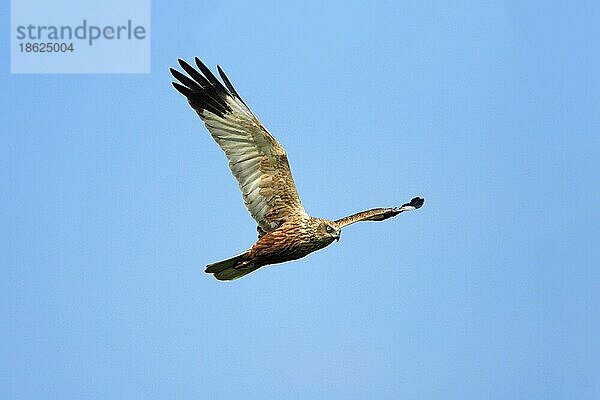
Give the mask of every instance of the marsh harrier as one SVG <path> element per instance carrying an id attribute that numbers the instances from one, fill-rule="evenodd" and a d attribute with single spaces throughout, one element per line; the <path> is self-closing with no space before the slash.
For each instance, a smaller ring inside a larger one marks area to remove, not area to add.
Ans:
<path id="1" fill-rule="evenodd" d="M 382 221 L 406 211 L 418 209 L 424 204 L 424 198 L 416 197 L 400 207 L 371 209 L 334 221 L 308 216 L 302 205 L 291 172 L 286 154 L 282 146 L 260 122 L 239 95 L 221 68 L 216 66 L 223 83 L 221 83 L 199 59 L 195 58 L 197 69 L 182 60 L 178 60 L 186 75 L 171 67 L 171 74 L 180 82 L 173 82 L 173 86 L 183 95 L 205 124 L 214 139 L 225 153 L 232 173 L 237 180 L 246 206 L 257 223 L 258 240 L 249 250 L 235 257 L 208 265 L 205 271 L 213 274 L 218 280 L 231 280 L 239 278 L 263 266 L 298 259 L 327 246 L 339 238 L 342 227 L 361 221 Z"/>

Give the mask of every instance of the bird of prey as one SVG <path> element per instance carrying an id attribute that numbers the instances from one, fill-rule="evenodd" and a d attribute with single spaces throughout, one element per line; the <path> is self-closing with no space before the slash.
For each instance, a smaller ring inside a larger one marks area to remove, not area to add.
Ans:
<path id="1" fill-rule="evenodd" d="M 313 217 L 307 214 L 302 205 L 293 179 L 287 157 L 283 147 L 259 121 L 237 92 L 221 68 L 216 66 L 223 83 L 198 59 L 194 58 L 197 69 L 179 58 L 178 63 L 187 75 L 175 69 L 170 69 L 173 77 L 180 82 L 172 82 L 173 86 L 186 97 L 190 105 L 197 113 L 216 142 L 224 152 L 229 162 L 229 166 L 241 189 L 245 205 L 257 223 L 258 240 L 249 250 L 235 257 L 207 265 L 205 272 L 213 274 L 219 280 L 234 280 L 252 272 L 263 266 L 298 259 L 327 246 L 340 238 L 341 228 L 359 221 L 382 221 L 406 211 L 418 209 L 424 204 L 424 198 L 416 197 L 400 207 L 386 208 L 377 208 L 357 213 L 335 221 Z"/>

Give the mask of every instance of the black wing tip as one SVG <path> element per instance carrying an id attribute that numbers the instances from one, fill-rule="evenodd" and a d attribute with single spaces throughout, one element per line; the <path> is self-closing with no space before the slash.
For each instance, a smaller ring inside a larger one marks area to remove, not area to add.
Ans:
<path id="1" fill-rule="evenodd" d="M 169 70 L 173 78 L 177 79 L 177 74 L 181 73 L 180 72 L 172 67 L 170 67 Z"/>
<path id="2" fill-rule="evenodd" d="M 205 64 L 196 56 L 194 57 L 194 61 L 198 67 L 202 66 L 203 68 L 207 68 Z"/>
<path id="3" fill-rule="evenodd" d="M 198 57 L 194 57 L 194 61 L 199 70 L 203 73 L 206 78 L 217 90 L 221 90 L 229 94 L 226 89 L 223 85 L 216 77 L 212 72 Z"/>
<path id="4" fill-rule="evenodd" d="M 182 94 L 187 97 L 189 102 L 196 111 L 202 110 L 206 110 L 222 118 L 227 113 L 231 111 L 231 108 L 227 102 L 226 98 L 231 95 L 198 57 L 194 57 L 197 69 L 181 58 L 177 59 L 178 63 L 187 75 L 174 68 L 170 68 L 171 75 L 179 82 L 172 82 L 173 86 Z"/>
<path id="5" fill-rule="evenodd" d="M 415 209 L 418 209 L 422 207 L 424 203 L 425 199 L 421 197 L 414 197 L 408 204 L 411 206 L 415 207 Z"/>
<path id="6" fill-rule="evenodd" d="M 179 65 L 183 70 L 188 71 L 186 70 L 192 67 L 184 60 L 180 58 L 177 59 Z"/>
<path id="7" fill-rule="evenodd" d="M 247 107 L 246 103 L 244 101 L 238 93 L 233 85 L 227 76 L 224 71 L 220 66 L 221 65 L 217 65 L 217 69 L 218 73 L 225 84 L 226 87 L 230 94 L 237 98 L 240 101 Z"/>
<path id="8" fill-rule="evenodd" d="M 188 77 L 178 70 L 171 67 L 169 70 L 173 78 L 174 78 L 179 82 L 172 82 L 174 83 L 178 83 L 182 84 L 187 87 L 190 87 L 189 81 L 191 81 Z"/>
<path id="9" fill-rule="evenodd" d="M 174 88 L 179 92 L 185 96 L 188 97 L 192 95 L 192 91 L 187 87 L 177 82 L 171 82 Z"/>

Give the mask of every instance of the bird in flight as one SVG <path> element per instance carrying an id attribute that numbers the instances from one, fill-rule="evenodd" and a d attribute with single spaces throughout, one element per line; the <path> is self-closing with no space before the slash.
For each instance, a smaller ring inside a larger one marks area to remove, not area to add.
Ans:
<path id="1" fill-rule="evenodd" d="M 246 207 L 257 223 L 258 239 L 250 249 L 240 255 L 218 262 L 207 265 L 205 272 L 213 274 L 217 280 L 234 280 L 250 273 L 263 266 L 299 259 L 340 239 L 341 228 L 359 221 L 382 221 L 404 212 L 420 208 L 424 202 L 423 198 L 417 197 L 399 207 L 387 208 L 377 208 L 357 213 L 335 221 L 313 217 L 307 214 L 302 205 L 293 179 L 287 157 L 283 147 L 260 122 L 239 95 L 221 68 L 217 65 L 217 70 L 223 82 L 219 81 L 200 59 L 194 58 L 197 69 L 179 58 L 178 63 L 187 75 L 175 69 L 169 69 L 177 82 L 172 82 L 174 88 L 186 97 L 190 105 L 197 113 L 214 139 L 224 152 L 229 162 L 230 169 L 239 184 Z"/>

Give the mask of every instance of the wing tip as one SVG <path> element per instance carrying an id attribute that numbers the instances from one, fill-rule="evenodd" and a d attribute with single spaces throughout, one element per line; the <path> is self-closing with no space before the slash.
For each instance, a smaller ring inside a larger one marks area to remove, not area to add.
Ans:
<path id="1" fill-rule="evenodd" d="M 176 90 L 187 98 L 189 99 L 193 94 L 193 92 L 189 88 L 184 85 L 180 84 L 182 83 L 172 81 L 171 83 L 172 85 Z"/>
<path id="2" fill-rule="evenodd" d="M 180 66 L 187 75 L 174 68 L 170 68 L 170 72 L 177 82 L 171 82 L 175 89 L 185 96 L 196 111 L 206 110 L 222 118 L 228 113 L 232 111 L 231 107 L 227 101 L 227 96 L 232 96 L 202 62 L 198 57 L 194 57 L 197 69 L 181 58 L 176 59 Z"/>
<path id="3" fill-rule="evenodd" d="M 408 204 L 412 206 L 416 209 L 418 209 L 422 207 L 425 201 L 425 199 L 421 197 L 414 197 Z"/>
<path id="4" fill-rule="evenodd" d="M 425 199 L 421 197 L 415 197 L 408 203 L 406 203 L 399 207 L 396 207 L 392 209 L 393 216 L 394 216 L 402 212 L 416 210 L 422 207 L 424 203 Z"/>
<path id="5" fill-rule="evenodd" d="M 191 66 L 184 60 L 180 58 L 177 59 L 179 65 L 185 70 L 188 66 L 189 67 Z"/>

